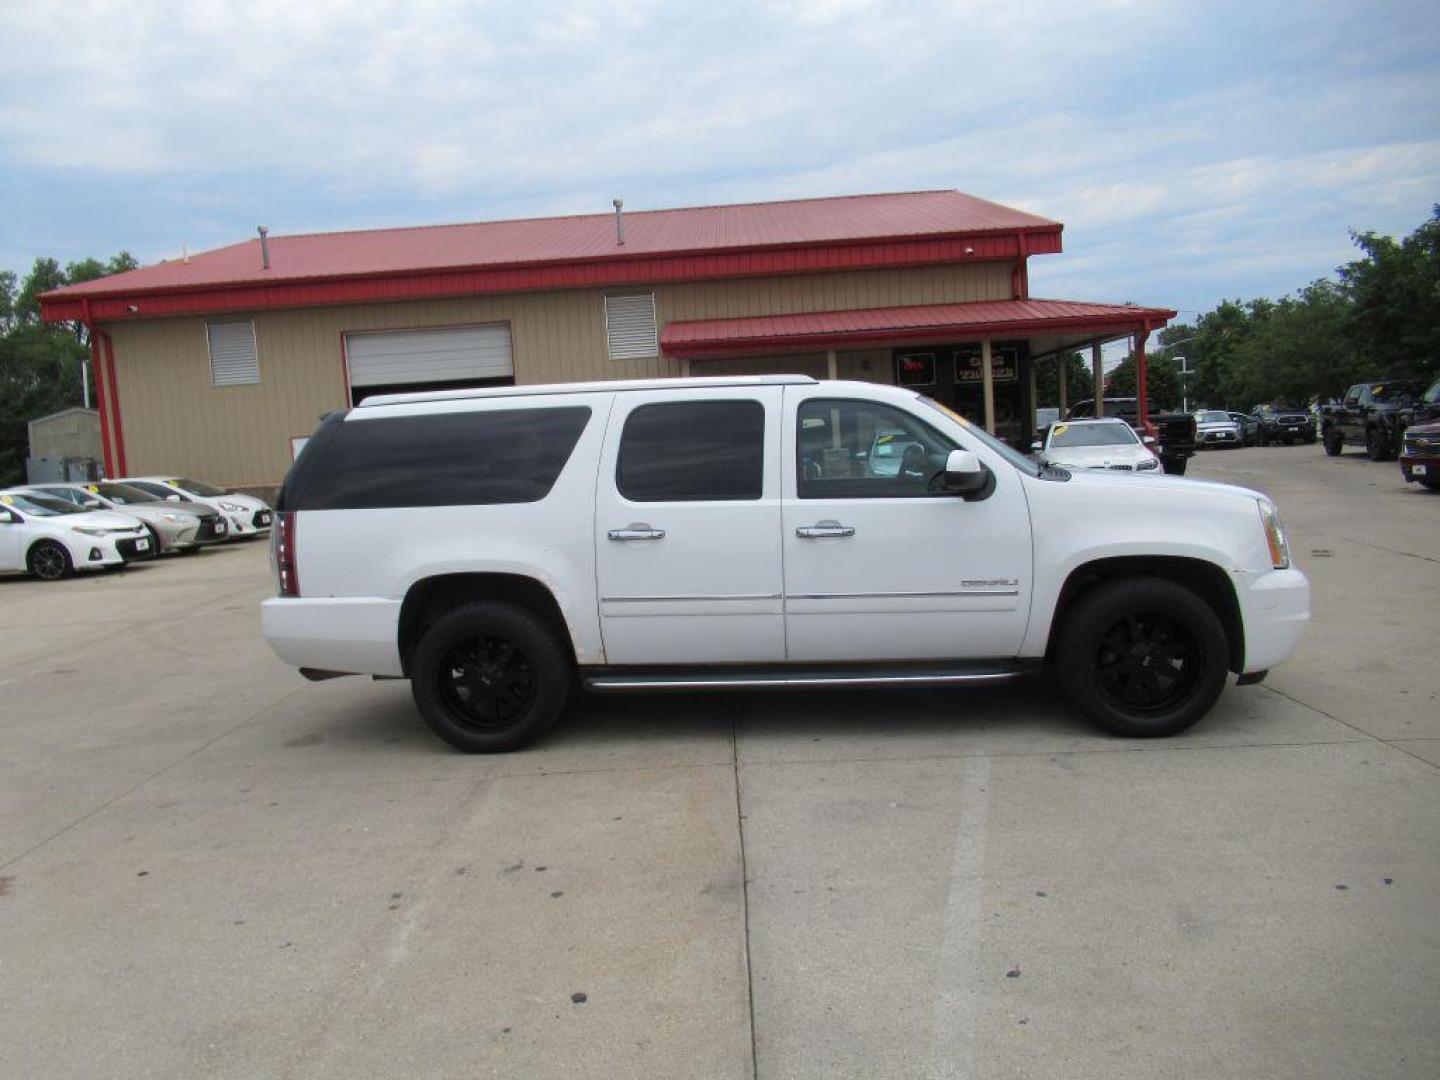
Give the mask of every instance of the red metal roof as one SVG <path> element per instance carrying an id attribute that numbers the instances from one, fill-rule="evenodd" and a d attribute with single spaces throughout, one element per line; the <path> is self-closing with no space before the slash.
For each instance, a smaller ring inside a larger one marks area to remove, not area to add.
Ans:
<path id="1" fill-rule="evenodd" d="M 173 314 L 183 311 L 297 305 L 534 288 L 572 287 L 877 265 L 911 265 L 968 258 L 1007 258 L 1060 251 L 1060 223 L 955 191 L 925 191 L 624 213 L 625 245 L 617 245 L 613 213 L 366 231 L 270 236 L 270 270 L 263 269 L 258 239 L 53 291 L 41 298 L 47 319 L 80 318 L 85 299 L 100 304 L 89 313 L 95 318 Z M 148 296 L 166 298 L 133 312 L 115 302 Z M 843 246 L 864 246 L 864 252 L 838 253 Z M 771 253 L 758 261 L 744 253 Z"/>
<path id="2" fill-rule="evenodd" d="M 1037 335 L 1077 330 L 1104 331 L 1159 327 L 1177 315 L 1174 310 L 1059 300 L 1023 299 L 834 311 L 790 315 L 669 322 L 660 336 L 663 353 L 684 357 L 719 356 L 776 349 L 831 348 L 841 344 L 900 340 L 939 336 L 995 336 L 1009 334 Z"/>

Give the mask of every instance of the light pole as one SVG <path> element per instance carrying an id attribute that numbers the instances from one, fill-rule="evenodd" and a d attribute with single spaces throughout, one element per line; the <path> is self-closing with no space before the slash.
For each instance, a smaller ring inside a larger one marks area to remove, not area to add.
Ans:
<path id="1" fill-rule="evenodd" d="M 1177 374 L 1181 381 L 1182 391 L 1182 412 L 1189 413 L 1188 402 L 1188 388 L 1185 381 L 1186 377 L 1193 373 L 1188 367 L 1187 356 L 1181 355 L 1171 358 L 1178 363 Z"/>

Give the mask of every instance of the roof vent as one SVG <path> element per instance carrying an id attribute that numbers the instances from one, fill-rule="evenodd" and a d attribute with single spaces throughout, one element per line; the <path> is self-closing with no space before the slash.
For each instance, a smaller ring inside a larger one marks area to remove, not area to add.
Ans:
<path id="1" fill-rule="evenodd" d="M 262 259 L 262 269 L 268 270 L 270 267 L 270 260 L 268 246 L 268 227 L 260 224 L 257 228 L 260 240 Z"/>
<path id="2" fill-rule="evenodd" d="M 623 218 L 623 199 L 615 197 L 612 201 L 615 211 L 616 241 L 618 246 L 625 245 Z"/>

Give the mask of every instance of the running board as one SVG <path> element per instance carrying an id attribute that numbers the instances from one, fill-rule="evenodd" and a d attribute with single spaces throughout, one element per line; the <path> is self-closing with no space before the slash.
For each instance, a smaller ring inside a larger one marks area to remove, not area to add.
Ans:
<path id="1" fill-rule="evenodd" d="M 916 687 L 1003 684 L 1034 675 L 1040 665 L 1021 661 L 1005 661 L 964 664 L 827 667 L 779 667 L 750 670 L 610 670 L 582 676 L 584 688 L 594 692 L 817 689 L 836 687 Z"/>

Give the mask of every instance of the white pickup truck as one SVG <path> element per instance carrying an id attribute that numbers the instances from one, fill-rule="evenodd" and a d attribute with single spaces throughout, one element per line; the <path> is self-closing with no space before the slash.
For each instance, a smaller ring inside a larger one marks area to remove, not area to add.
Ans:
<path id="1" fill-rule="evenodd" d="M 532 741 L 559 718 L 576 683 L 594 692 L 999 683 L 1052 666 L 1073 703 L 1113 733 L 1159 737 L 1183 730 L 1207 713 L 1233 672 L 1252 683 L 1293 651 L 1309 617 L 1309 582 L 1292 564 L 1276 507 L 1256 492 L 1201 480 L 1044 468 L 929 399 L 888 385 L 773 376 L 514 387 L 383 396 L 326 418 L 292 468 L 280 496 L 272 548 L 278 595 L 263 602 L 263 632 L 279 656 L 315 680 L 348 673 L 410 678 L 420 713 L 438 735 L 463 751 L 508 751 Z"/>

